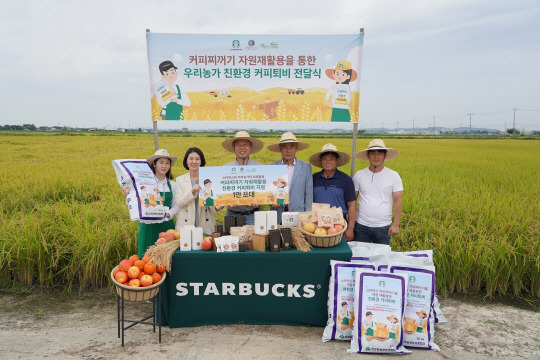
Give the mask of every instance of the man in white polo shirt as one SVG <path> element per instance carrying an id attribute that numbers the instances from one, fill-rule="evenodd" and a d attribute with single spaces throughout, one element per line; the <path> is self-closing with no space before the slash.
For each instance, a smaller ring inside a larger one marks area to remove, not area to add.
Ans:
<path id="1" fill-rule="evenodd" d="M 387 148 L 382 140 L 374 139 L 369 144 L 368 148 L 358 152 L 355 156 L 359 159 L 371 162 L 370 166 L 357 172 L 353 178 L 355 193 L 359 200 L 354 233 L 356 241 L 385 244 L 389 245 L 391 236 L 398 234 L 402 208 L 402 196 L 403 188 L 402 181 L 398 173 L 384 166 L 384 161 L 394 158 L 400 153 L 395 149 Z M 394 216 L 392 220 L 392 211 Z"/>

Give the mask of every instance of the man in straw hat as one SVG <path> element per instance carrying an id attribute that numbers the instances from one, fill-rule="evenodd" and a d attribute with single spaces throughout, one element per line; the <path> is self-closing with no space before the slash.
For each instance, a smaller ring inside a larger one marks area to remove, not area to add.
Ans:
<path id="1" fill-rule="evenodd" d="M 403 188 L 402 181 L 398 173 L 384 166 L 384 161 L 395 158 L 399 154 L 396 149 L 386 148 L 382 139 L 374 139 L 369 144 L 368 148 L 358 152 L 355 156 L 359 159 L 371 162 L 368 167 L 358 171 L 353 178 L 356 196 L 360 195 L 354 232 L 356 241 L 385 244 L 389 245 L 391 236 L 398 234 L 400 220 L 402 212 L 402 196 Z M 395 216 L 392 222 L 392 210 Z"/>
<path id="2" fill-rule="evenodd" d="M 283 211 L 303 212 L 311 210 L 313 199 L 313 181 L 311 165 L 296 158 L 296 152 L 303 150 L 309 147 L 308 143 L 298 141 L 293 133 L 286 132 L 282 135 L 279 143 L 267 146 L 268 150 L 274 152 L 281 153 L 282 159 L 268 164 L 271 165 L 287 165 L 288 170 L 289 196 L 289 205 L 272 205 L 273 209 L 277 210 L 278 214 L 278 221 L 280 225 Z"/>
<path id="3" fill-rule="evenodd" d="M 236 159 L 233 161 L 225 164 L 225 166 L 257 165 L 262 165 L 262 164 L 250 158 L 250 155 L 259 152 L 263 147 L 263 143 L 261 140 L 251 137 L 247 131 L 238 131 L 233 138 L 228 139 L 222 142 L 222 145 L 224 149 L 236 155 Z M 226 216 L 242 215 L 246 215 L 246 225 L 254 225 L 254 212 L 260 209 L 257 204 L 253 203 L 252 205 L 240 205 L 228 206 L 226 210 Z"/>
<path id="4" fill-rule="evenodd" d="M 323 169 L 319 172 L 313 174 L 313 202 L 318 203 L 327 203 L 331 206 L 341 207 L 344 217 L 348 222 L 348 227 L 345 233 L 346 240 L 351 241 L 354 237 L 354 229 L 356 213 L 356 200 L 353 181 L 348 175 L 338 170 L 337 167 L 347 164 L 350 160 L 350 156 L 344 152 L 338 151 L 335 145 L 328 143 L 323 146 L 321 151 L 312 155 L 309 159 L 310 164 Z"/>

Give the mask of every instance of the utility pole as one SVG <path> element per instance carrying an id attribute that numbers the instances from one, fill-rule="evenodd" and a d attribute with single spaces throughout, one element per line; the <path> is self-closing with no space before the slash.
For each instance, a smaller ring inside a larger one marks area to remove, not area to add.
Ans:
<path id="1" fill-rule="evenodd" d="M 515 126 L 516 110 L 518 109 L 514 108 L 513 111 L 513 127 L 512 136 L 514 136 L 516 131 L 515 130 Z"/>
<path id="2" fill-rule="evenodd" d="M 413 136 L 415 133 L 415 122 L 414 124 L 415 120 L 416 119 L 411 120 L 413 121 Z"/>
<path id="3" fill-rule="evenodd" d="M 435 116 L 432 118 L 434 119 L 433 126 L 433 135 L 435 135 L 435 129 L 434 131 L 435 127 Z"/>
<path id="4" fill-rule="evenodd" d="M 470 118 L 470 127 L 469 134 L 472 134 L 472 115 L 473 115 L 471 112 L 468 114 Z"/>

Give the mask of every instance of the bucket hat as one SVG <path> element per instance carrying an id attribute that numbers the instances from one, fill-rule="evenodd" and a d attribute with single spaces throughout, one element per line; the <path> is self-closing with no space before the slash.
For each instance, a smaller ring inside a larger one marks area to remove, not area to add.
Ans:
<path id="1" fill-rule="evenodd" d="M 177 157 L 171 156 L 169 154 L 166 149 L 160 149 L 156 151 L 155 154 L 146 159 L 148 160 L 147 161 L 151 166 L 155 160 L 159 158 L 167 158 L 169 159 L 171 163 L 171 167 L 173 166 L 177 159 Z"/>

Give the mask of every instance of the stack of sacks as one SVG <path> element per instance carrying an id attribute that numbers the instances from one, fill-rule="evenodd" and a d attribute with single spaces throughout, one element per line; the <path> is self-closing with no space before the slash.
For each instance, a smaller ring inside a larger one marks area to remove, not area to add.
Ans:
<path id="1" fill-rule="evenodd" d="M 351 347 L 347 352 L 388 353 L 410 353 L 404 346 L 437 350 L 441 350 L 434 342 L 434 322 L 447 322 L 442 312 L 435 291 L 435 270 L 432 250 L 405 252 L 392 252 L 389 245 L 350 242 L 350 246 L 353 254 L 350 262 L 331 261 L 331 273 L 328 302 L 328 321 L 322 337 L 323 342 L 331 340 L 351 340 Z"/>

